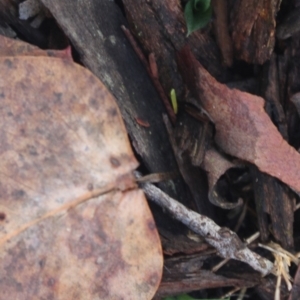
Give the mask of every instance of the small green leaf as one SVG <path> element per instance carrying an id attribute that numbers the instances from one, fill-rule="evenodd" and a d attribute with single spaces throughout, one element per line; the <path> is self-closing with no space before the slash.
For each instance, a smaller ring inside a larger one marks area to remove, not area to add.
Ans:
<path id="1" fill-rule="evenodd" d="M 211 0 L 189 0 L 185 7 L 184 13 L 188 31 L 187 36 L 191 34 L 192 32 L 204 27 L 205 27 L 210 20 L 212 15 L 212 11 Z"/>
<path id="2" fill-rule="evenodd" d="M 176 93 L 175 89 L 172 89 L 170 92 L 171 103 L 175 114 L 177 114 L 178 110 L 178 106 L 177 101 Z"/>

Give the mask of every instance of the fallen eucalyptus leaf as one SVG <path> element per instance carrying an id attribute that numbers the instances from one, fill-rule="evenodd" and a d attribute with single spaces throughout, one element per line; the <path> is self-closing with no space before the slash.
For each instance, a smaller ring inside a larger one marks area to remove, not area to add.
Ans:
<path id="1" fill-rule="evenodd" d="M 0 73 L 5 74 L 0 80 L 1 137 L 0 154 L 1 164 L 0 179 L 0 279 L 1 299 L 152 299 L 160 281 L 162 268 L 162 258 L 160 242 L 152 216 L 142 191 L 137 190 L 132 172 L 138 165 L 133 155 L 119 111 L 114 99 L 104 86 L 92 73 L 69 60 L 55 58 L 23 56 L 17 57 L 4 57 L 0 56 Z"/>

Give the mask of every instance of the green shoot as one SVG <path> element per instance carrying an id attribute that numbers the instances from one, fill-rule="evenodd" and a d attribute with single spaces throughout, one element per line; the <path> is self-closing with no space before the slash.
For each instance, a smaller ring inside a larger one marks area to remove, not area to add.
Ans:
<path id="1" fill-rule="evenodd" d="M 178 106 L 177 101 L 176 93 L 175 89 L 172 89 L 170 92 L 171 103 L 175 114 L 177 114 L 178 110 Z"/>
<path id="2" fill-rule="evenodd" d="M 201 28 L 205 27 L 210 20 L 212 15 L 212 9 L 211 0 L 189 0 L 185 7 L 184 12 L 186 22 L 188 31 L 186 36 L 188 36 L 193 32 Z"/>

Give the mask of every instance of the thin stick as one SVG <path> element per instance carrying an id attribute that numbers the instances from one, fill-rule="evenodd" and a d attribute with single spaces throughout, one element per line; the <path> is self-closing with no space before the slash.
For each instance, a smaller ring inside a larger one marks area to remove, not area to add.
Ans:
<path id="1" fill-rule="evenodd" d="M 142 51 L 138 45 L 130 31 L 123 25 L 122 24 L 121 28 L 124 33 L 126 37 L 130 43 L 133 49 L 139 58 L 146 69 L 149 75 L 151 76 L 151 71 L 149 66 L 148 61 L 144 55 Z"/>
<path id="2" fill-rule="evenodd" d="M 235 293 L 241 289 L 240 287 L 236 287 L 238 288 L 234 288 L 225 294 L 226 295 L 221 296 L 221 299 L 224 299 L 230 297 Z"/>
<path id="3" fill-rule="evenodd" d="M 216 272 L 222 267 L 229 261 L 231 260 L 229 258 L 225 258 L 227 259 L 224 259 L 221 261 L 210 270 L 215 273 Z"/>
<path id="4" fill-rule="evenodd" d="M 236 225 L 234 229 L 235 232 L 239 232 L 237 231 L 241 228 L 240 227 L 242 224 L 245 218 L 247 210 L 247 206 L 248 202 L 247 200 L 244 204 L 242 212 L 240 215 Z"/>
<path id="5" fill-rule="evenodd" d="M 229 258 L 226 258 L 216 265 L 211 269 L 212 272 L 216 272 L 230 260 Z M 245 241 L 246 245 L 249 245 L 251 243 L 261 235 L 259 234 L 261 233 L 257 232 L 251 236 L 247 239 Z"/>
<path id="6" fill-rule="evenodd" d="M 238 300 L 243 300 L 247 291 L 247 288 L 242 288 L 237 299 Z"/>
<path id="7" fill-rule="evenodd" d="M 245 217 L 247 209 L 247 203 L 244 203 L 243 209 L 241 214 L 236 225 L 234 229 L 234 232 L 237 232 L 239 229 Z M 227 263 L 230 259 L 228 258 L 226 258 L 212 268 L 212 272 L 216 272 Z"/>
<path id="8" fill-rule="evenodd" d="M 163 88 L 159 80 L 156 62 L 155 57 L 153 53 L 152 52 L 149 56 L 149 61 L 151 72 L 153 72 L 155 73 L 151 73 L 150 77 L 152 78 L 153 83 L 163 102 L 169 117 L 173 125 L 174 125 L 176 121 L 176 117 L 175 113 L 167 96 L 165 93 Z"/>
<path id="9" fill-rule="evenodd" d="M 273 263 L 270 261 L 253 252 L 245 246 L 235 233 L 226 228 L 222 228 L 209 218 L 190 210 L 180 203 L 173 199 L 163 192 L 160 189 L 149 183 L 141 183 L 140 185 L 147 196 L 151 201 L 153 201 L 162 207 L 172 215 L 176 219 L 180 221 L 192 230 L 204 238 L 211 245 L 216 249 L 221 257 L 235 259 L 247 263 L 254 269 L 260 272 L 261 274 L 266 275 L 273 271 Z M 140 177 L 139 173 L 136 172 L 136 177 Z"/>

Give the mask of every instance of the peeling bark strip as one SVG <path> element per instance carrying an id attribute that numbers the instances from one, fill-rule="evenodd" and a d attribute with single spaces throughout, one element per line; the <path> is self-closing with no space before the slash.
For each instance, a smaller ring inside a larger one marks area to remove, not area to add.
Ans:
<path id="1" fill-rule="evenodd" d="M 298 192 L 300 191 L 300 154 L 284 140 L 264 110 L 264 99 L 235 89 L 230 89 L 225 85 L 218 82 L 209 74 L 195 58 L 187 47 L 178 54 L 178 63 L 184 78 L 187 84 L 198 100 L 193 101 L 196 106 L 202 106 L 210 116 L 214 123 L 216 128 L 216 134 L 215 139 L 218 145 L 226 152 L 231 155 L 255 164 L 262 172 L 265 172 L 279 179 Z"/>

